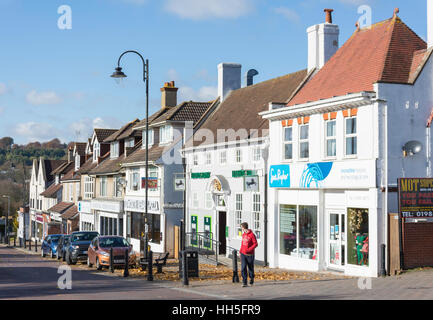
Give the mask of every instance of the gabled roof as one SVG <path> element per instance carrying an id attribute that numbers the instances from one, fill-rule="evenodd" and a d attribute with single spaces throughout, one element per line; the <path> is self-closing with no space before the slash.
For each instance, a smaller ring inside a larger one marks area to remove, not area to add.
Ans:
<path id="1" fill-rule="evenodd" d="M 82 174 L 88 174 L 91 170 L 97 166 L 97 162 L 94 162 L 92 157 L 90 157 L 80 168 L 77 172 L 77 173 L 81 175 Z"/>
<path id="2" fill-rule="evenodd" d="M 140 122 L 137 118 L 121 127 L 120 129 L 113 133 L 111 135 L 104 139 L 103 143 L 107 143 L 127 138 L 133 135 L 133 127 Z"/>
<path id="3" fill-rule="evenodd" d="M 411 84 L 415 74 L 425 59 L 427 52 L 425 42 L 395 15 L 393 18 L 384 21 L 373 25 L 369 28 L 359 29 L 349 39 L 303 88 L 294 96 L 288 104 L 290 106 L 344 95 L 351 93 L 374 91 L 374 84 L 379 82 L 388 83 Z"/>
<path id="4" fill-rule="evenodd" d="M 48 209 L 49 212 L 53 212 L 62 214 L 63 212 L 75 204 L 73 203 L 65 202 L 61 202 Z"/>
<path id="5" fill-rule="evenodd" d="M 94 134 L 95 134 L 97 139 L 99 143 L 103 143 L 104 140 L 111 135 L 118 131 L 118 129 L 107 129 L 95 128 L 94 130 Z"/>
<path id="6" fill-rule="evenodd" d="M 62 190 L 62 184 L 58 183 L 60 184 L 53 184 L 43 192 L 39 195 L 49 198 L 55 198 L 57 197 L 57 193 Z"/>
<path id="7" fill-rule="evenodd" d="M 175 107 L 170 108 L 165 112 L 152 120 L 152 124 L 155 124 L 166 121 L 181 121 L 179 122 L 191 121 L 195 124 L 196 122 L 200 120 L 203 115 L 207 112 L 210 107 L 216 100 L 209 102 L 193 102 L 195 101 L 184 102 L 179 105 Z"/>
<path id="8" fill-rule="evenodd" d="M 145 162 L 146 152 L 146 150 L 140 147 L 136 151 L 131 154 L 125 159 L 122 162 L 122 164 L 141 163 Z M 150 148 L 149 149 L 149 153 L 148 160 L 151 161 L 155 161 L 159 159 L 167 148 L 167 146 L 163 146 L 155 145 Z"/>
<path id="9" fill-rule="evenodd" d="M 217 143 L 217 134 L 218 130 L 228 130 L 232 129 L 235 131 L 242 129 L 246 129 L 250 134 L 250 131 L 256 129 L 259 136 L 263 134 L 262 129 L 268 129 L 269 125 L 268 121 L 259 116 L 259 112 L 266 111 L 270 102 L 287 102 L 289 99 L 308 78 L 307 70 L 303 70 L 265 81 L 249 86 L 232 91 L 226 98 L 206 120 L 200 128 L 200 131 L 204 129 L 209 130 L 214 134 L 214 141 L 194 141 L 194 146 Z M 233 140 L 228 137 L 228 141 Z"/>
<path id="10" fill-rule="evenodd" d="M 66 160 L 45 160 L 45 158 L 42 162 L 45 172 L 45 175 L 47 182 L 50 182 L 54 180 L 55 176 L 54 172 L 55 172 L 57 168 L 58 168 L 68 163 L 67 162 Z"/>
<path id="11" fill-rule="evenodd" d="M 75 218 L 78 214 L 78 209 L 76 205 L 72 205 L 64 211 L 62 215 L 61 214 L 62 219 L 71 219 Z"/>
<path id="12" fill-rule="evenodd" d="M 77 155 L 78 154 L 80 156 L 85 156 L 87 143 L 75 142 L 74 145 L 74 149 Z"/>

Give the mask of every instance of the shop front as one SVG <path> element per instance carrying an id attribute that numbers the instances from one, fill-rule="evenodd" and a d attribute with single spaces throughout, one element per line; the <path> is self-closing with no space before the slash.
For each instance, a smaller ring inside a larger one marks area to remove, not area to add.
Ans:
<path id="1" fill-rule="evenodd" d="M 36 212 L 35 219 L 35 235 L 34 237 L 39 241 L 43 240 L 44 234 L 44 221 L 43 214 L 39 212 Z"/>
<path id="2" fill-rule="evenodd" d="M 123 201 L 119 200 L 91 200 L 91 209 L 95 215 L 96 225 L 96 229 L 100 235 L 110 235 L 123 236 L 124 232 L 124 228 L 123 217 L 124 213 L 123 208 Z"/>
<path id="3" fill-rule="evenodd" d="M 375 187 L 375 161 L 360 161 L 330 162 L 326 163 L 279 165 L 271 166 L 269 174 L 270 198 L 274 198 L 276 211 L 274 219 L 278 234 L 275 238 L 277 250 L 275 254 L 273 265 L 282 268 L 311 271 L 329 270 L 342 272 L 348 275 L 377 277 L 378 269 L 378 191 Z"/>
<path id="4" fill-rule="evenodd" d="M 133 246 L 134 251 L 139 252 L 143 251 L 143 243 L 140 239 L 144 239 L 144 235 L 146 231 L 146 228 L 144 224 L 145 220 L 145 200 L 141 197 L 127 196 L 129 197 L 125 197 L 124 204 L 126 220 L 126 235 L 127 239 Z M 163 253 L 164 251 L 165 245 L 163 236 L 165 228 L 165 215 L 161 211 L 160 202 L 159 197 L 148 197 L 148 204 L 147 229 L 148 242 L 153 252 L 158 253 Z"/>
<path id="5" fill-rule="evenodd" d="M 79 225 L 80 227 L 80 231 L 95 231 L 95 216 L 91 211 L 91 202 L 89 201 L 79 201 L 78 203 L 78 207 L 80 223 Z"/>

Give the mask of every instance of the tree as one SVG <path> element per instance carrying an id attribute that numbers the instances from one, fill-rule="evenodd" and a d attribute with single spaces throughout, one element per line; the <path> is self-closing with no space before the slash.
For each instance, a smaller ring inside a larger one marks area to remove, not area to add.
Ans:
<path id="1" fill-rule="evenodd" d="M 0 149 L 4 149 L 9 150 L 14 143 L 14 142 L 13 138 L 9 137 L 4 137 L 0 139 Z"/>

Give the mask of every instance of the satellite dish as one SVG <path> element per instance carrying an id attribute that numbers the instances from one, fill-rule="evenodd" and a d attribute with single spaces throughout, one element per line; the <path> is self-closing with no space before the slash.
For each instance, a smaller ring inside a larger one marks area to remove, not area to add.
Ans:
<path id="1" fill-rule="evenodd" d="M 412 156 L 422 151 L 422 143 L 418 141 L 408 141 L 403 147 L 404 156 L 408 156 L 406 155 Z"/>

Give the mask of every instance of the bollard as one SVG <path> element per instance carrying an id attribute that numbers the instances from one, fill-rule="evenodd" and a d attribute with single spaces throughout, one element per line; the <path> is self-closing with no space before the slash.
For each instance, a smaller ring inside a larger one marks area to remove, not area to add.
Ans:
<path id="1" fill-rule="evenodd" d="M 24 244 L 24 249 L 26 249 L 26 244 L 27 246 L 26 241 L 26 239 L 23 240 Z"/>
<path id="2" fill-rule="evenodd" d="M 148 252 L 148 271 L 147 280 L 149 281 L 153 281 L 153 253 L 150 249 Z"/>
<path id="3" fill-rule="evenodd" d="M 233 264 L 233 277 L 232 282 L 235 283 L 239 283 L 238 267 L 237 254 L 237 250 L 233 250 L 233 258 L 232 256 Z"/>
<path id="4" fill-rule="evenodd" d="M 29 240 L 29 251 L 31 251 L 31 240 Z"/>
<path id="5" fill-rule="evenodd" d="M 187 286 L 189 285 L 188 272 L 187 259 L 187 255 L 186 251 L 183 251 L 182 254 L 182 265 L 183 281 L 183 285 Z"/>
<path id="6" fill-rule="evenodd" d="M 387 245 L 383 244 L 381 246 L 382 264 L 381 262 L 380 276 L 382 277 L 386 277 L 386 269 L 385 265 L 386 255 L 386 246 Z"/>
<path id="7" fill-rule="evenodd" d="M 128 277 L 129 275 L 129 253 L 127 248 L 125 251 L 125 266 L 123 275 L 124 277 Z"/>
<path id="8" fill-rule="evenodd" d="M 35 252 L 37 252 L 37 249 L 38 241 L 36 238 L 35 243 Z"/>
<path id="9" fill-rule="evenodd" d="M 113 249 L 111 246 L 110 251 L 110 272 L 113 273 L 114 273 L 114 263 L 113 258 L 114 260 L 113 253 Z"/>

